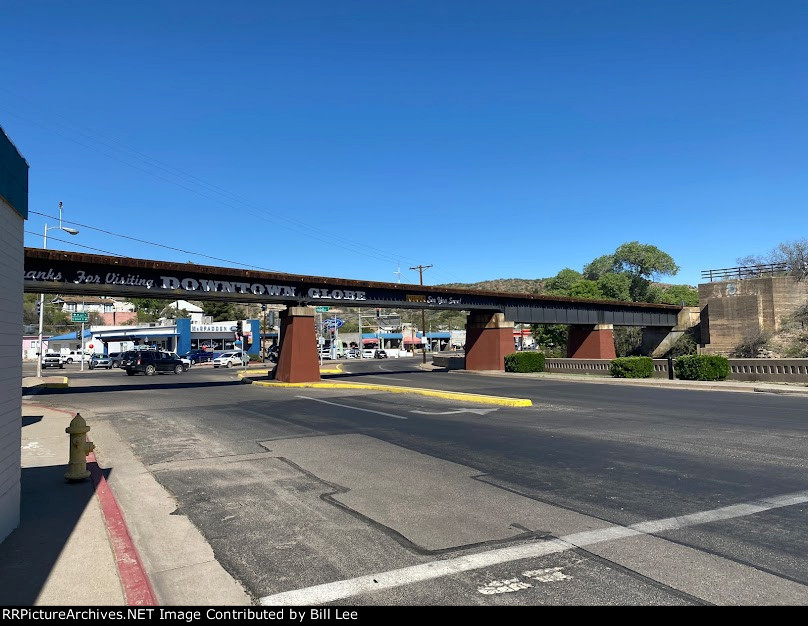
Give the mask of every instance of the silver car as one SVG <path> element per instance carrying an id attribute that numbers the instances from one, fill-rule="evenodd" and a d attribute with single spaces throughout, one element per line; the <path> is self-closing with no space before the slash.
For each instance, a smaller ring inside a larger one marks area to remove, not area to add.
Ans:
<path id="1" fill-rule="evenodd" d="M 91 358 L 89 362 L 89 369 L 112 369 L 113 365 L 112 359 L 108 355 L 94 354 Z"/>
<path id="2" fill-rule="evenodd" d="M 229 367 L 241 365 L 246 365 L 249 361 L 249 356 L 247 353 L 243 353 L 239 351 L 229 351 L 219 354 L 213 361 L 213 368 L 224 367 Z"/>

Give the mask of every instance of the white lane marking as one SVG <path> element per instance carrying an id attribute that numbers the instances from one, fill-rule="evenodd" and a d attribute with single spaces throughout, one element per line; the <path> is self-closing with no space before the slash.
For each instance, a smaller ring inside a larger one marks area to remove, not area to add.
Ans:
<path id="1" fill-rule="evenodd" d="M 297 398 L 305 399 L 349 409 L 377 414 L 398 419 L 405 420 L 409 418 L 406 417 L 368 409 L 366 409 L 348 405 L 336 403 L 319 399 L 298 395 Z"/>
<path id="2" fill-rule="evenodd" d="M 594 544 L 666 530 L 671 530 L 716 521 L 741 517 L 769 510 L 808 502 L 808 491 L 802 491 L 683 516 L 639 523 L 628 527 L 616 526 L 593 531 L 577 533 L 539 543 L 514 546 L 450 559 L 435 561 L 375 574 L 280 593 L 264 597 L 259 600 L 261 605 L 311 605 L 337 601 L 349 597 L 371 592 L 389 589 L 518 560 L 544 556 Z"/>
<path id="3" fill-rule="evenodd" d="M 478 588 L 478 592 L 485 595 L 489 595 L 505 593 L 511 593 L 525 589 L 532 588 L 532 584 L 523 582 L 516 578 L 511 579 L 495 580 L 490 582 L 483 586 Z"/>
<path id="4" fill-rule="evenodd" d="M 522 572 L 522 576 L 544 583 L 557 582 L 573 578 L 563 573 L 563 567 L 556 567 L 552 568 L 547 568 Z"/>
<path id="5" fill-rule="evenodd" d="M 411 410 L 410 413 L 429 415 L 444 415 L 466 413 L 472 413 L 480 415 L 485 415 L 488 413 L 499 410 L 496 408 L 489 408 L 487 409 L 455 409 L 444 411 L 433 411 Z"/>

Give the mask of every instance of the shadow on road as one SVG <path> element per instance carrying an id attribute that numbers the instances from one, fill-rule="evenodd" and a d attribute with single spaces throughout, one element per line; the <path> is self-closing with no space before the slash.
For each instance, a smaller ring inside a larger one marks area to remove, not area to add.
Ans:
<path id="1" fill-rule="evenodd" d="M 222 387 L 243 385 L 242 381 L 202 382 L 182 382 L 163 384 L 155 381 L 152 385 L 148 383 L 121 385 L 113 385 L 91 386 L 60 388 L 50 388 L 42 389 L 38 395 L 64 395 L 88 393 L 117 392 L 150 390 L 161 389 L 182 389 L 205 388 Z"/>

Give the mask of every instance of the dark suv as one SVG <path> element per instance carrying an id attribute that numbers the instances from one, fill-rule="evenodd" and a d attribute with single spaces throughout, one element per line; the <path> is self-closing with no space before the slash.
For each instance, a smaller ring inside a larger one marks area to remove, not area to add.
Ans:
<path id="1" fill-rule="evenodd" d="M 139 372 L 143 372 L 145 375 L 150 376 L 156 373 L 163 373 L 172 372 L 176 374 L 182 374 L 184 370 L 182 361 L 168 353 L 151 350 L 136 350 L 126 352 L 121 354 L 120 367 L 126 370 L 127 375 L 132 376 Z"/>

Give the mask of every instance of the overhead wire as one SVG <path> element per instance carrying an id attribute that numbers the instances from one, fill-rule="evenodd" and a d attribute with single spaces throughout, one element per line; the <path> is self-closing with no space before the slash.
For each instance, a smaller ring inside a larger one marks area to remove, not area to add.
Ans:
<path id="1" fill-rule="evenodd" d="M 337 240 L 329 232 L 301 221 L 282 215 L 267 216 L 264 208 L 254 204 L 249 198 L 222 188 L 131 148 L 114 138 L 108 137 L 96 131 L 76 125 L 57 113 L 50 112 L 55 116 L 65 120 L 70 130 L 112 150 L 124 153 L 127 157 L 134 158 L 148 166 L 180 180 L 174 180 L 149 169 L 145 169 L 108 151 L 86 143 L 46 124 L 20 115 L 12 111 L 6 111 L 24 121 L 38 126 L 91 150 L 95 150 L 110 158 L 153 177 L 234 209 L 244 211 L 244 206 L 232 204 L 229 200 L 236 199 L 247 205 L 249 214 L 276 225 L 281 221 L 287 222 L 286 227 L 305 236 L 329 245 L 340 247 L 350 252 L 386 261 L 402 259 L 413 260 L 409 257 L 398 255 L 392 256 L 384 251 L 368 245 Z M 182 251 L 187 254 L 193 254 L 207 258 L 216 258 L 198 253 Z M 227 260 L 240 266 L 251 267 L 257 266 Z M 0 86 L 0 90 L 19 97 L 5 87 Z M 219 197 L 211 197 L 211 193 L 217 196 L 223 196 L 228 202 Z M 203 190 L 188 185 L 202 186 Z M 437 274 L 445 274 L 440 269 Z M 320 236 L 313 231 L 325 234 Z M 170 246 L 161 246 L 170 250 Z"/>

